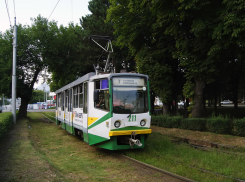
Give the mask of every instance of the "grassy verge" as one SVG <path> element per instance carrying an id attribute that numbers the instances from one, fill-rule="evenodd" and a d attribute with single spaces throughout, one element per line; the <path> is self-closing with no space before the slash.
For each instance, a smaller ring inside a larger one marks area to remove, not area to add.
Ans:
<path id="1" fill-rule="evenodd" d="M 229 176 L 235 178 L 239 178 L 245 180 L 245 173 L 244 175 L 245 167 L 245 155 L 237 155 L 218 152 L 216 149 L 210 152 L 205 151 L 197 150 L 186 145 L 182 144 L 181 145 L 172 143 L 169 138 L 159 133 L 152 133 L 148 139 L 146 145 L 145 149 L 137 151 L 125 151 L 124 153 L 128 156 L 149 164 L 160 168 L 197 181 L 209 182 L 214 181 L 214 182 L 221 181 L 233 181 L 235 180 L 207 173 L 203 173 L 199 168 L 207 170 Z"/>
<path id="2" fill-rule="evenodd" d="M 28 129 L 28 133 L 34 153 L 49 164 L 50 168 L 55 171 L 56 179 L 61 179 L 64 181 L 135 181 L 147 181 L 150 177 L 151 181 L 155 181 L 160 176 L 147 173 L 144 171 L 137 170 L 127 162 L 123 162 L 116 158 L 109 152 L 89 145 L 77 138 L 71 135 L 56 125 L 41 122 L 38 118 L 43 116 L 39 113 L 28 113 L 28 125 L 30 125 L 32 129 Z M 212 174 L 202 172 L 199 168 L 204 169 L 236 178 L 245 179 L 245 156 L 231 154 L 221 153 L 216 150 L 209 152 L 197 150 L 183 144 L 175 144 L 170 142 L 169 138 L 159 133 L 152 133 L 147 140 L 145 149 L 121 151 L 118 152 L 141 161 L 163 169 L 194 180 L 203 182 L 222 181 L 235 181 L 232 179 L 223 177 Z M 54 116 L 54 113 L 47 113 L 50 115 Z M 44 112 L 43 114 L 47 116 Z"/>
<path id="3" fill-rule="evenodd" d="M 12 119 L 13 117 L 11 112 L 4 112 L 6 113 L 1 113 L 0 116 L 0 139 L 4 137 L 12 125 L 13 119 Z"/>
<path id="4" fill-rule="evenodd" d="M 47 161 L 50 166 L 56 171 L 56 174 L 60 174 L 62 177 L 57 176 L 65 181 L 148 181 L 149 176 L 145 174 L 141 171 L 139 171 L 129 164 L 129 162 L 122 161 L 114 156 L 109 151 L 90 146 L 87 143 L 83 142 L 78 138 L 69 134 L 58 126 L 54 124 L 50 124 L 41 122 L 38 118 L 42 117 L 41 113 L 32 113 L 28 113 L 29 120 L 28 124 L 33 128 L 28 130 L 31 142 L 32 145 L 36 152 L 38 152 L 43 160 Z M 154 179 L 159 177 L 159 175 L 153 176 L 150 174 L 151 179 L 154 181 Z M 43 113 L 42 114 L 47 115 Z"/>

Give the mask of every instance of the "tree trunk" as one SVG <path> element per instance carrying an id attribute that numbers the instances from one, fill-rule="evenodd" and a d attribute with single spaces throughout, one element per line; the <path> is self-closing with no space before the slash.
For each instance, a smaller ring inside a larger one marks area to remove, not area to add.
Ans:
<path id="1" fill-rule="evenodd" d="M 178 103 L 177 96 L 174 101 L 175 114 L 178 115 Z"/>
<path id="2" fill-rule="evenodd" d="M 25 97 L 21 98 L 21 105 L 19 110 L 19 114 L 17 114 L 21 117 L 26 117 L 27 115 L 27 108 L 29 100 Z"/>
<path id="3" fill-rule="evenodd" d="M 234 92 L 233 97 L 233 101 L 235 110 L 238 110 L 238 102 L 237 104 L 238 96 L 238 83 L 237 79 L 234 79 L 233 84 L 233 94 Z"/>
<path id="4" fill-rule="evenodd" d="M 195 87 L 195 91 L 194 100 L 195 104 L 191 114 L 192 114 L 193 119 L 194 118 L 200 118 L 202 114 L 202 109 L 203 93 L 203 89 L 205 85 L 205 84 L 204 80 L 195 79 L 196 86 Z"/>
<path id="5" fill-rule="evenodd" d="M 217 97 L 217 91 L 215 91 L 215 101 L 214 105 L 215 111 L 215 115 L 217 115 L 217 99 L 218 95 Z"/>
<path id="6" fill-rule="evenodd" d="M 167 103 L 163 103 L 163 115 L 167 115 L 169 112 L 169 104 Z"/>
<path id="7" fill-rule="evenodd" d="M 27 115 L 27 107 L 30 100 L 32 96 L 34 83 L 36 82 L 38 75 L 39 74 L 41 69 L 40 68 L 36 68 L 33 78 L 33 80 L 31 82 L 30 86 L 26 85 L 25 90 L 25 92 L 22 92 L 18 94 L 21 99 L 21 105 L 20 107 L 18 116 L 21 117 L 26 117 Z"/>
<path id="8" fill-rule="evenodd" d="M 151 106 L 151 111 L 152 111 L 151 115 L 155 115 L 154 103 L 155 101 L 155 94 L 152 90 L 150 93 L 151 93 L 151 98 L 150 102 Z"/>

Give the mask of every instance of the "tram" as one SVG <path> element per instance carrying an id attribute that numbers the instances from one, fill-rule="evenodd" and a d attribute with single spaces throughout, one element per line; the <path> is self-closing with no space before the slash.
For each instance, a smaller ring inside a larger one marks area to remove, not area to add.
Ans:
<path id="1" fill-rule="evenodd" d="M 79 78 L 73 82 L 55 91 L 57 100 L 56 109 L 56 124 L 59 125 L 69 133 L 75 135 L 80 135 L 87 144 L 110 150 L 118 150 L 134 148 L 144 148 L 146 139 L 151 132 L 150 125 L 151 123 L 149 77 L 146 75 L 134 73 L 114 73 L 98 74 L 91 72 Z"/>

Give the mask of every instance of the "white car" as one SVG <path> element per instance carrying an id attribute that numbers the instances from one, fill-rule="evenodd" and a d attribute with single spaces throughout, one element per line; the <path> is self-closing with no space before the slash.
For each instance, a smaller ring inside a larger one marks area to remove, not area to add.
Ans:
<path id="1" fill-rule="evenodd" d="M 227 100 L 225 100 L 220 103 L 222 104 L 231 104 L 231 101 Z"/>
<path id="2" fill-rule="evenodd" d="M 184 102 L 182 101 L 178 103 L 178 106 L 184 106 Z"/>

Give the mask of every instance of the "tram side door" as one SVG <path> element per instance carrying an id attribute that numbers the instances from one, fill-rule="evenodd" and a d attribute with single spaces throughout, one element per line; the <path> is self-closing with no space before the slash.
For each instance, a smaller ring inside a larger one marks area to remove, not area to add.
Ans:
<path id="1" fill-rule="evenodd" d="M 83 96 L 84 94 L 83 98 L 84 96 L 83 101 L 83 131 L 84 141 L 88 143 L 89 143 L 88 130 L 88 123 L 87 125 L 88 121 L 87 123 L 88 119 L 88 111 L 87 113 L 88 109 L 88 82 L 85 82 L 83 86 L 84 91 L 83 94 L 84 92 Z"/>
<path id="2" fill-rule="evenodd" d="M 72 116 L 70 105 L 71 107 L 71 89 L 67 90 L 66 89 L 65 95 L 66 93 L 65 108 L 65 117 L 66 127 L 67 125 L 66 129 L 69 133 L 73 134 L 73 129 L 71 128 L 73 128 L 71 120 L 71 114 Z"/>
<path id="3" fill-rule="evenodd" d="M 67 93 L 69 93 L 67 89 L 65 92 L 65 110 L 64 108 L 65 112 L 65 122 L 68 126 L 69 124 L 69 117 L 68 106 L 69 94 Z"/>

